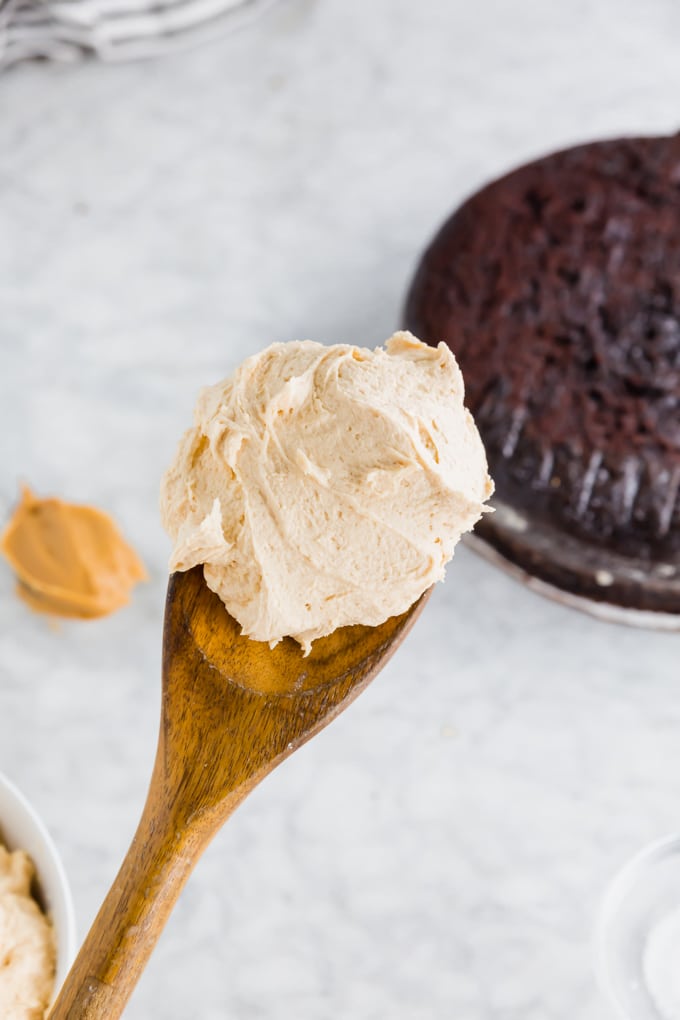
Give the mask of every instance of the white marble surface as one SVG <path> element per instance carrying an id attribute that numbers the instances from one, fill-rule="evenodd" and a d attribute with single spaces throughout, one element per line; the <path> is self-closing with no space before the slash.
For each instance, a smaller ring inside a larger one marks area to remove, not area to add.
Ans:
<path id="1" fill-rule="evenodd" d="M 42 492 L 95 501 L 115 514 L 144 556 L 152 576 L 128 608 L 108 620 L 51 627 L 14 599 L 9 571 L 0 568 L 0 767 L 36 802 L 63 852 L 83 933 L 114 875 L 142 806 L 157 730 L 161 622 L 168 546 L 157 516 L 157 484 L 201 384 L 217 379 L 266 342 L 307 336 L 328 341 L 381 342 L 398 320 L 404 288 L 419 250 L 442 216 L 468 191 L 503 169 L 558 145 L 619 132 L 674 130 L 680 121 L 680 9 L 674 0 L 411 2 L 404 0 L 284 0 L 256 25 L 194 52 L 132 66 L 21 67 L 0 80 L 0 511 L 7 514 L 22 477 Z M 421 1020 L 600 1020 L 608 1015 L 592 974 L 590 939 L 596 904 L 612 871 L 643 844 L 680 824 L 680 722 L 678 637 L 601 624 L 533 596 L 464 549 L 405 647 L 356 705 L 266 781 L 226 826 L 199 865 L 127 1010 L 135 1018 Z"/>

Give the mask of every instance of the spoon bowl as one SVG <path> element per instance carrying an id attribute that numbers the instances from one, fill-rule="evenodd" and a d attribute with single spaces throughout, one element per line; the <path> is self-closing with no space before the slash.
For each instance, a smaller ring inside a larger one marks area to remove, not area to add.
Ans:
<path id="1" fill-rule="evenodd" d="M 158 747 L 145 808 L 130 849 L 50 1013 L 50 1020 L 113 1020 L 120 1016 L 184 885 L 203 851 L 225 820 L 261 779 L 347 707 L 384 665 L 408 633 L 430 595 L 428 590 L 407 612 L 376 627 L 348 626 L 314 642 L 308 657 L 293 639 L 284 639 L 274 648 L 243 636 L 238 625 L 204 581 L 202 567 L 171 575 L 167 595 L 163 643 L 163 693 Z"/>

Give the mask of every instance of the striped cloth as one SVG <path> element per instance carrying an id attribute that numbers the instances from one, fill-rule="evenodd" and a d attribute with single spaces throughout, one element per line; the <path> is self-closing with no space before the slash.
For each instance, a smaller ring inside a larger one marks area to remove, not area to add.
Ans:
<path id="1" fill-rule="evenodd" d="M 74 61 L 89 53 L 110 61 L 149 57 L 213 36 L 219 30 L 235 27 L 275 0 L 0 0 L 0 69 L 26 59 L 39 58 Z"/>

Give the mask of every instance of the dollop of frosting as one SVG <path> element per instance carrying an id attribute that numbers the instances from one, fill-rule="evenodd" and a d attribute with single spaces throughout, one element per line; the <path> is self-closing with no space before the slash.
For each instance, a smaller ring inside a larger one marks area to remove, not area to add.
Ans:
<path id="1" fill-rule="evenodd" d="M 203 563 L 206 581 L 250 638 L 272 644 L 290 635 L 308 651 L 313 640 L 348 624 L 376 625 L 407 610 L 427 588 L 440 579 L 461 535 L 473 528 L 493 490 L 480 437 L 464 402 L 463 377 L 448 346 L 429 347 L 402 331 L 374 350 L 345 345 L 326 346 L 310 341 L 275 344 L 245 361 L 232 377 L 200 391 L 192 428 L 186 432 L 161 487 L 162 520 L 174 543 L 169 569 L 182 571 Z"/>
<path id="2" fill-rule="evenodd" d="M 56 947 L 53 929 L 31 894 L 31 886 L 34 876 L 34 868 L 29 856 L 22 850 L 9 851 L 0 843 L 0 1016 L 5 1020 L 37 1020 L 44 1017 L 52 995 L 56 962 Z"/>

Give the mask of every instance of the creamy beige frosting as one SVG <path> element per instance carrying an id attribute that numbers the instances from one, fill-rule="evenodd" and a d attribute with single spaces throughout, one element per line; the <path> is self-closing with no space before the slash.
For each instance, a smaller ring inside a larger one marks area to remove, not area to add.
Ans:
<path id="1" fill-rule="evenodd" d="M 56 951 L 53 929 L 31 894 L 30 888 L 34 873 L 33 865 L 28 855 L 22 850 L 9 851 L 0 844 L 0 1017 L 4 1020 L 40 1020 L 44 1017 L 52 996 L 56 962 Z"/>
<path id="2" fill-rule="evenodd" d="M 232 377 L 200 392 L 191 429 L 184 436 L 162 486 L 161 509 L 164 524 L 174 543 L 169 568 L 182 571 L 203 563 L 206 580 L 250 638 L 272 643 L 292 635 L 308 651 L 311 641 L 349 623 L 375 625 L 407 610 L 428 587 L 444 576 L 444 568 L 462 534 L 475 526 L 492 491 L 483 447 L 470 413 L 465 408 L 463 379 L 453 355 L 443 343 L 434 349 L 402 331 L 374 351 L 349 345 L 324 346 L 310 341 L 275 344 L 244 362 Z"/>

